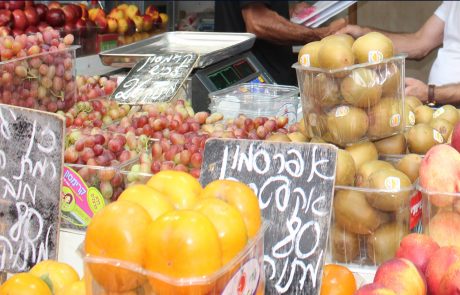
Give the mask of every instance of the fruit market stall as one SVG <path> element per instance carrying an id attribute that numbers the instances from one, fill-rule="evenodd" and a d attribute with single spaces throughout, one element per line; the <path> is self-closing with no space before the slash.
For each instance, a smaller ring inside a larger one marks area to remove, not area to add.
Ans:
<path id="1" fill-rule="evenodd" d="M 32 294 L 34 288 L 44 294 L 316 294 L 457 294 L 460 266 L 458 170 L 460 158 L 460 111 L 448 104 L 435 109 L 404 95 L 405 55 L 393 55 L 393 43 L 381 33 L 370 33 L 356 40 L 346 35 L 335 35 L 304 45 L 294 66 L 298 76 L 298 87 L 253 82 L 271 82 L 264 69 L 247 55 L 254 37 L 249 35 L 166 33 L 100 54 L 103 63 L 134 68 L 130 73 L 119 71 L 117 75 L 80 75 L 77 70 L 75 36 L 47 27 L 32 35 L 0 36 L 0 196 L 1 271 L 10 273 L 0 288 L 0 294 Z M 120 96 L 134 78 L 140 82 L 173 85 L 171 92 L 154 95 L 149 87 Z M 188 40 L 181 53 L 165 51 L 172 47 L 156 45 L 162 42 L 173 42 Z M 133 7 L 119 6 L 109 14 L 116 19 L 117 14 L 138 16 Z M 213 47 L 212 39 L 220 41 L 221 48 Z M 191 80 L 192 90 L 183 87 Z M 96 7 L 91 14 L 101 14 Z M 202 44 L 190 43 L 198 38 Z"/>

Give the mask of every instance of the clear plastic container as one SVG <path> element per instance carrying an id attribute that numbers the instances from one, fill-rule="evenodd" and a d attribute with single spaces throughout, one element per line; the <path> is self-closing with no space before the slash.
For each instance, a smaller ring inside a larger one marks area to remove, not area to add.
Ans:
<path id="1" fill-rule="evenodd" d="M 126 187 L 127 187 L 138 184 L 146 184 L 148 181 L 154 174 L 150 173 L 139 172 L 124 170 L 121 171 L 121 172 L 125 186 Z"/>
<path id="2" fill-rule="evenodd" d="M 424 188 L 417 182 L 416 188 L 420 191 L 422 196 L 423 228 L 423 232 L 433 238 L 441 247 L 446 246 L 453 246 L 460 247 L 460 193 L 451 193 L 430 191 Z"/>
<path id="3" fill-rule="evenodd" d="M 186 294 L 226 295 L 243 294 L 252 294 L 263 295 L 265 287 L 265 278 L 263 261 L 264 251 L 264 233 L 268 226 L 266 222 L 261 228 L 256 236 L 250 240 L 244 249 L 232 260 L 226 265 L 214 273 L 208 276 L 189 278 L 175 278 L 152 272 L 143 268 L 139 265 L 113 259 L 83 255 L 86 286 L 88 294 L 99 295 L 111 293 L 98 283 L 92 270 L 96 269 L 100 265 L 104 265 L 108 272 L 110 268 L 116 268 L 125 271 L 127 275 L 139 275 L 140 280 L 144 282 L 136 289 L 130 290 L 129 294 L 136 294 L 140 295 L 149 294 L 167 295 Z M 158 292 L 157 288 L 161 288 L 162 292 Z"/>
<path id="4" fill-rule="evenodd" d="M 287 86 L 271 84 L 261 84 L 243 83 L 210 93 L 209 96 L 211 102 L 209 107 L 212 113 L 222 113 L 224 117 L 230 119 L 235 118 L 242 114 L 250 118 L 254 118 L 260 116 L 272 117 L 287 116 L 290 124 L 297 122 L 297 112 L 299 104 L 298 93 L 299 95 L 299 88 L 292 86 Z"/>
<path id="5" fill-rule="evenodd" d="M 367 139 L 376 140 L 400 133 L 404 131 L 409 114 L 405 114 L 404 96 L 405 56 L 396 56 L 377 63 L 372 63 L 359 64 L 335 70 L 327 70 L 295 64 L 302 103 L 302 108 L 305 122 L 308 127 L 312 137 L 320 137 L 327 141 L 343 146 Z"/>
<path id="6" fill-rule="evenodd" d="M 2 62 L 0 62 L 0 72 L 3 76 L 0 80 L 0 103 L 7 104 L 53 112 L 60 110 L 66 111 L 72 107 L 76 101 L 77 96 L 75 79 L 76 75 L 75 59 L 77 46 L 72 46 L 66 49 L 53 52 L 48 52 Z M 45 67 L 41 65 L 46 65 L 46 74 L 42 75 L 38 69 L 42 68 L 42 74 Z"/>
<path id="7" fill-rule="evenodd" d="M 348 264 L 355 267 L 367 266 L 376 267 L 383 262 L 394 257 L 397 249 L 402 238 L 411 232 L 411 225 L 412 219 L 410 208 L 411 200 L 418 194 L 414 186 L 393 190 L 370 189 L 346 186 L 336 186 L 333 205 L 333 212 L 329 242 L 330 262 Z M 390 204 L 396 210 L 382 210 L 386 205 Z"/>

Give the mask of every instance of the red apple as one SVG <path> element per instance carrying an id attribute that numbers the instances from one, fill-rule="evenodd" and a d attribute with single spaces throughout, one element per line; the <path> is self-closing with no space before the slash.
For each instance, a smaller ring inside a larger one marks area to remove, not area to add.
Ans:
<path id="1" fill-rule="evenodd" d="M 80 31 L 85 30 L 86 30 L 87 26 L 87 21 L 84 19 L 78 19 L 76 23 L 75 22 L 76 29 Z"/>
<path id="2" fill-rule="evenodd" d="M 59 2 L 55 1 L 54 1 L 50 3 L 49 2 L 48 7 L 49 9 L 58 8 L 58 9 L 62 7 L 61 6 Z"/>
<path id="3" fill-rule="evenodd" d="M 118 27 L 118 23 L 116 19 L 111 17 L 109 17 L 107 18 L 108 26 L 108 31 L 109 33 L 113 33 L 117 32 Z"/>
<path id="4" fill-rule="evenodd" d="M 73 8 L 76 15 L 77 20 L 81 18 L 82 18 L 83 13 L 82 8 L 80 5 L 71 4 L 67 4 Z"/>
<path id="5" fill-rule="evenodd" d="M 27 19 L 23 10 L 17 9 L 13 11 L 13 25 L 14 29 L 17 29 L 22 31 L 26 29 L 28 25 L 28 23 Z"/>
<path id="6" fill-rule="evenodd" d="M 66 23 L 63 28 L 65 33 L 67 34 L 71 34 L 75 33 L 76 27 L 77 26 L 73 23 Z"/>
<path id="7" fill-rule="evenodd" d="M 24 31 L 16 28 L 15 27 L 12 31 L 12 33 L 13 37 L 14 37 L 24 34 Z"/>
<path id="8" fill-rule="evenodd" d="M 101 33 L 106 33 L 108 25 L 107 20 L 106 18 L 101 16 L 97 16 L 95 20 L 94 21 L 98 29 L 98 32 Z"/>
<path id="9" fill-rule="evenodd" d="M 33 26 L 37 25 L 39 21 L 39 17 L 37 12 L 35 8 L 31 6 L 24 8 L 24 13 L 26 17 L 29 24 L 29 26 Z"/>
<path id="10" fill-rule="evenodd" d="M 5 8 L 13 11 L 14 10 L 19 9 L 23 9 L 25 6 L 25 1 L 8 1 L 6 2 L 5 3 Z"/>
<path id="11" fill-rule="evenodd" d="M 81 18 L 87 20 L 88 20 L 88 9 L 86 5 L 80 3 L 79 5 L 81 9 L 82 14 Z"/>
<path id="12" fill-rule="evenodd" d="M 2 9 L 0 11 L 0 26 L 5 26 L 9 25 L 9 24 L 12 20 L 12 14 L 10 10 Z"/>
<path id="13" fill-rule="evenodd" d="M 159 14 L 158 9 L 153 5 L 151 5 L 146 8 L 145 13 L 147 15 L 151 15 L 153 17 L 155 15 Z"/>
<path id="14" fill-rule="evenodd" d="M 5 9 L 5 2 L 0 1 L 0 9 Z"/>
<path id="15" fill-rule="evenodd" d="M 153 20 L 151 16 L 146 14 L 146 15 L 143 16 L 143 31 L 145 32 L 149 32 L 153 27 Z"/>
<path id="16" fill-rule="evenodd" d="M 127 23 L 128 27 L 126 34 L 129 35 L 131 35 L 135 33 L 136 31 L 136 25 L 133 20 L 129 19 L 127 19 Z"/>
<path id="17" fill-rule="evenodd" d="M 403 238 L 400 243 L 400 246 L 396 253 L 396 257 L 409 259 L 411 261 L 417 266 L 422 273 L 425 273 L 426 267 L 430 258 L 435 251 L 439 249 L 439 245 L 430 237 L 422 234 L 412 233 Z"/>
<path id="18" fill-rule="evenodd" d="M 9 35 L 11 35 L 11 29 L 8 27 L 4 26 L 0 26 L 0 37 L 5 37 Z"/>
<path id="19" fill-rule="evenodd" d="M 451 145 L 453 147 L 458 151 L 460 152 L 460 122 L 457 122 L 452 132 L 452 136 Z"/>
<path id="20" fill-rule="evenodd" d="M 50 25 L 47 23 L 42 21 L 42 23 L 41 21 L 38 25 L 38 30 L 41 32 L 45 31 Z"/>
<path id="21" fill-rule="evenodd" d="M 38 29 L 36 26 L 28 26 L 26 30 L 23 32 L 27 35 L 34 34 L 40 31 Z"/>
<path id="22" fill-rule="evenodd" d="M 64 11 L 65 18 L 65 22 L 68 23 L 75 23 L 77 19 L 77 16 L 74 9 L 71 5 L 65 5 L 62 9 L 63 13 Z"/>
<path id="23" fill-rule="evenodd" d="M 41 3 L 37 3 L 35 6 L 36 11 L 38 15 L 38 17 L 40 21 L 44 21 L 46 20 L 46 16 L 48 9 L 49 8 L 45 5 Z"/>
<path id="24" fill-rule="evenodd" d="M 25 1 L 25 5 L 26 9 L 28 7 L 33 7 L 34 5 L 34 1 L 33 0 L 31 1 Z"/>
<path id="25" fill-rule="evenodd" d="M 51 8 L 47 13 L 46 18 L 47 23 L 52 26 L 55 27 L 60 27 L 64 25 L 65 23 L 65 16 L 64 12 L 60 9 L 55 8 Z"/>
<path id="26" fill-rule="evenodd" d="M 396 258 L 389 260 L 380 265 L 375 274 L 374 283 L 378 283 L 389 289 L 393 290 L 397 295 L 427 295 L 427 290 L 426 283 L 423 275 L 417 267 L 409 260 L 402 258 Z"/>

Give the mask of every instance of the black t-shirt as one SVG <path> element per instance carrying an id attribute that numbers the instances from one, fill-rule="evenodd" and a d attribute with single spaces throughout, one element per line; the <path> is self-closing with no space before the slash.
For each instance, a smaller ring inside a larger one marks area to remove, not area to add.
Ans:
<path id="1" fill-rule="evenodd" d="M 296 61 L 296 56 L 292 51 L 292 46 L 285 46 L 272 43 L 257 38 L 252 50 L 251 50 L 258 59 L 278 84 L 289 85 L 297 85 L 297 81 L 295 71 L 292 66 Z M 245 24 L 242 15 L 242 8 L 246 5 L 257 2 L 266 4 L 271 9 L 289 20 L 289 10 L 288 1 L 227 1 L 217 0 L 215 3 L 215 32 L 246 32 Z"/>

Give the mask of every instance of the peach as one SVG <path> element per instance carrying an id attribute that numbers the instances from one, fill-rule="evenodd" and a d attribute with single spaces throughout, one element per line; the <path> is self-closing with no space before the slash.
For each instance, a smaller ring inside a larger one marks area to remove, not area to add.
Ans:
<path id="1" fill-rule="evenodd" d="M 111 17 L 108 17 L 107 19 L 108 27 L 108 31 L 109 33 L 113 33 L 117 32 L 118 27 L 118 23 L 116 19 Z"/>
<path id="2" fill-rule="evenodd" d="M 430 237 L 426 235 L 415 233 L 413 233 L 408 235 L 401 240 L 400 245 L 396 253 L 396 258 L 405 258 L 409 260 L 415 264 L 419 269 L 423 273 L 425 273 L 426 267 L 430 257 L 435 251 L 439 249 L 439 245 Z"/>
<path id="3" fill-rule="evenodd" d="M 456 150 L 460 152 L 460 122 L 457 122 L 455 126 L 454 127 L 453 131 L 451 133 L 451 138 L 452 136 L 451 143 L 452 147 L 456 149 Z"/>
<path id="4" fill-rule="evenodd" d="M 397 295 L 427 295 L 426 284 L 424 277 L 418 269 L 410 260 L 402 258 L 394 258 L 383 263 L 377 270 L 374 279 L 374 283 L 379 283 L 386 288 L 393 290 Z"/>
<path id="5" fill-rule="evenodd" d="M 428 233 L 431 238 L 438 243 L 440 247 L 447 246 L 455 246 L 460 247 L 460 214 L 452 211 L 447 211 L 443 210 L 438 212 L 435 216 L 431 218 L 428 228 Z"/>
<path id="6" fill-rule="evenodd" d="M 444 276 L 441 281 L 440 290 L 440 294 L 443 295 L 447 295 L 460 294 L 460 263 L 457 262 L 450 266 L 447 272 Z"/>
<path id="7" fill-rule="evenodd" d="M 460 192 L 460 154 L 452 147 L 446 144 L 441 144 L 433 147 L 427 152 L 421 164 L 419 174 L 419 181 L 421 186 L 429 192 L 442 192 L 451 193 Z M 434 206 L 443 207 L 452 205 L 454 198 L 450 196 L 435 194 L 430 194 L 430 201 Z"/>
<path id="8" fill-rule="evenodd" d="M 441 282 L 443 278 L 450 266 L 456 263 L 460 262 L 460 248 L 454 247 L 444 247 L 437 250 L 432 256 L 429 261 L 426 269 L 425 276 L 427 281 L 428 289 L 432 295 L 437 295 L 441 294 Z"/>
<path id="9" fill-rule="evenodd" d="M 356 291 L 354 295 L 396 295 L 396 293 L 392 290 L 388 288 L 386 288 L 382 285 L 378 283 L 370 283 L 372 284 L 367 284 L 363 286 Z"/>

